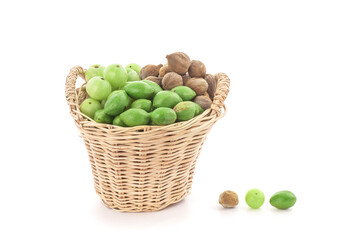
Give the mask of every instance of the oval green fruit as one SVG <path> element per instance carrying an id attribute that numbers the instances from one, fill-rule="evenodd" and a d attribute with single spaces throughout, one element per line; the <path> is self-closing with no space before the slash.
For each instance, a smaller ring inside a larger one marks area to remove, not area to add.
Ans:
<path id="1" fill-rule="evenodd" d="M 174 123 L 176 120 L 177 116 L 174 110 L 170 108 L 164 107 L 160 107 L 151 112 L 150 116 L 153 123 L 157 125 L 166 125 Z"/>
<path id="2" fill-rule="evenodd" d="M 145 110 L 146 112 L 150 112 L 152 108 L 152 102 L 150 100 L 146 99 L 138 99 L 132 102 L 134 103 L 131 104 L 131 108 L 137 108 Z"/>
<path id="3" fill-rule="evenodd" d="M 195 116 L 196 108 L 196 107 L 193 102 L 189 101 L 185 101 L 177 104 L 173 109 L 176 112 L 178 121 L 185 121 L 190 119 L 194 117 Z"/>
<path id="4" fill-rule="evenodd" d="M 115 116 L 123 112 L 129 106 L 130 100 L 127 94 L 124 90 L 117 90 L 110 94 L 110 95 L 106 101 L 104 108 L 106 114 L 110 115 L 111 116 Z"/>
<path id="5" fill-rule="evenodd" d="M 103 77 L 103 74 L 105 67 L 99 64 L 94 64 L 96 65 L 91 65 L 87 70 L 85 73 L 85 77 L 86 81 L 87 81 L 96 76 Z"/>
<path id="6" fill-rule="evenodd" d="M 257 189 L 252 189 L 248 191 L 245 196 L 245 200 L 248 206 L 254 209 L 256 209 L 260 208 L 263 204 L 265 200 L 265 196 L 263 192 L 261 190 Z"/>
<path id="7" fill-rule="evenodd" d="M 147 99 L 151 98 L 154 92 L 154 90 L 151 86 L 146 83 L 142 81 L 134 81 L 124 87 L 124 89 L 129 96 L 135 99 Z"/>
<path id="8" fill-rule="evenodd" d="M 160 107 L 165 107 L 172 108 L 177 104 L 180 102 L 182 102 L 182 100 L 178 94 L 174 92 L 169 91 L 165 90 L 167 91 L 162 91 L 157 93 L 154 98 L 153 101 L 153 106 L 157 108 Z"/>
<path id="9" fill-rule="evenodd" d="M 117 90 L 123 87 L 127 81 L 128 76 L 127 73 L 126 69 L 121 65 L 119 64 L 111 64 L 104 69 L 103 77 L 111 84 L 112 88 L 112 90 Z"/>
<path id="10" fill-rule="evenodd" d="M 274 194 L 270 199 L 270 204 L 275 207 L 279 209 L 287 209 L 293 206 L 296 202 L 296 197 L 292 192 L 284 190 L 285 191 L 280 191 Z"/>
<path id="11" fill-rule="evenodd" d="M 144 79 L 146 80 L 141 80 L 151 86 L 154 90 L 154 95 L 161 91 L 163 91 L 163 89 L 156 83 L 152 81 L 148 80 Z"/>
<path id="12" fill-rule="evenodd" d="M 130 127 L 142 125 L 147 125 L 149 122 L 150 118 L 150 114 L 145 111 L 146 110 L 136 108 L 132 108 L 127 110 L 120 115 L 121 120 L 123 121 L 125 125 Z"/>
<path id="13" fill-rule="evenodd" d="M 130 68 L 126 68 L 128 76 L 127 82 L 128 81 L 139 81 L 140 79 L 139 74 L 138 76 L 137 72 Z"/>
<path id="14" fill-rule="evenodd" d="M 174 88 L 171 91 L 175 92 L 181 97 L 183 101 L 189 101 L 193 99 L 196 95 L 196 92 L 190 88 L 186 86 L 178 86 Z"/>
<path id="15" fill-rule="evenodd" d="M 100 101 L 105 99 L 108 97 L 112 90 L 111 85 L 108 81 L 103 78 L 102 78 L 98 76 L 92 78 L 87 82 L 86 87 L 86 91 L 89 95 L 91 99 L 92 98 Z"/>
<path id="16" fill-rule="evenodd" d="M 204 112 L 203 108 L 199 105 L 200 104 L 194 103 L 196 108 L 195 115 L 196 116 L 197 116 L 203 113 Z"/>
<path id="17" fill-rule="evenodd" d="M 135 63 L 131 63 L 127 65 L 126 68 L 129 68 L 134 70 L 134 72 L 135 70 L 138 75 L 141 69 L 140 65 L 139 65 Z"/>
<path id="18" fill-rule="evenodd" d="M 113 122 L 113 117 L 110 116 L 106 114 L 104 109 L 99 109 L 101 110 L 96 111 L 94 115 L 94 120 L 99 123 L 105 123 L 109 124 Z"/>
<path id="19" fill-rule="evenodd" d="M 120 116 L 121 115 L 117 116 L 113 119 L 113 123 L 111 124 L 118 126 L 126 127 L 126 126 L 122 120 L 121 120 Z"/>
<path id="20" fill-rule="evenodd" d="M 94 118 L 94 115 L 96 111 L 102 109 L 102 106 L 100 102 L 94 99 L 90 98 L 88 98 L 81 103 L 80 107 L 80 111 L 87 116 L 92 119 Z"/>

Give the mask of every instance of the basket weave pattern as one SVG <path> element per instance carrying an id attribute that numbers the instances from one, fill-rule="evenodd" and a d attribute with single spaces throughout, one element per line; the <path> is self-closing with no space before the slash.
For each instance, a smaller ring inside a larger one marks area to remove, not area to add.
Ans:
<path id="1" fill-rule="evenodd" d="M 221 110 L 226 108 L 223 103 L 229 91 L 229 78 L 223 73 L 216 74 L 217 87 L 215 92 L 212 106 L 202 114 L 190 120 L 165 126 L 140 126 L 128 128 L 98 123 L 88 118 L 80 112 L 80 105 L 87 97 L 85 87 L 75 88 L 76 82 L 79 76 L 83 78 L 86 70 L 78 66 L 72 68 L 66 80 L 66 98 L 70 108 L 70 112 L 85 143 L 91 164 L 96 193 L 100 196 L 104 204 L 108 207 L 118 211 L 125 212 L 157 211 L 181 200 L 189 194 L 192 182 L 196 160 L 209 131 L 214 123 L 225 114 Z"/>

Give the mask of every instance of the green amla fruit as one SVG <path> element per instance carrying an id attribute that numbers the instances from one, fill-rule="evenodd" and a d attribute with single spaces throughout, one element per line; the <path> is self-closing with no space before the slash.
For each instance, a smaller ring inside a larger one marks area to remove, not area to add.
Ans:
<path id="1" fill-rule="evenodd" d="M 153 101 L 153 106 L 157 108 L 160 107 L 165 107 L 172 108 L 177 104 L 183 100 L 181 98 L 177 93 L 169 91 L 165 90 L 167 91 L 162 91 L 157 93 L 154 98 Z"/>
<path id="2" fill-rule="evenodd" d="M 195 116 L 196 108 L 196 107 L 193 102 L 189 101 L 185 101 L 177 104 L 173 109 L 176 112 L 178 121 L 185 121 L 190 119 L 194 117 Z"/>
<path id="3" fill-rule="evenodd" d="M 134 72 L 135 70 L 138 75 L 141 69 L 140 65 L 139 65 L 135 63 L 131 63 L 127 65 L 126 68 L 129 68 L 134 70 Z"/>
<path id="4" fill-rule="evenodd" d="M 120 115 L 121 120 L 123 121 L 125 125 L 130 127 L 142 125 L 147 125 L 149 122 L 150 118 L 150 114 L 144 110 L 142 109 L 134 108 L 132 108 L 127 110 Z"/>
<path id="5" fill-rule="evenodd" d="M 174 88 L 171 91 L 175 92 L 181 97 L 183 101 L 189 101 L 193 99 L 196 95 L 196 92 L 190 88 L 186 86 L 178 86 Z"/>
<path id="6" fill-rule="evenodd" d="M 96 65 L 92 65 L 86 70 L 85 74 L 85 78 L 87 82 L 88 81 L 92 78 L 96 76 L 103 77 L 103 74 L 105 67 L 99 64 L 94 64 Z"/>
<path id="7" fill-rule="evenodd" d="M 109 115 L 106 114 L 104 109 L 99 109 L 101 110 L 96 111 L 94 115 L 94 120 L 99 123 L 105 123 L 109 124 L 113 122 L 113 117 Z"/>
<path id="8" fill-rule="evenodd" d="M 126 68 L 127 74 L 128 74 L 128 78 L 127 81 L 139 81 L 140 79 L 140 78 L 136 71 L 130 68 Z"/>
<path id="9" fill-rule="evenodd" d="M 200 104 L 194 103 L 196 109 L 195 114 L 195 116 L 197 116 L 203 113 L 204 112 L 203 108 L 199 105 Z"/>
<path id="10" fill-rule="evenodd" d="M 92 119 L 94 118 L 94 115 L 96 111 L 102 109 L 101 103 L 98 101 L 94 99 L 90 98 L 88 98 L 81 103 L 80 107 L 80 111 L 87 116 Z"/>
<path id="11" fill-rule="evenodd" d="M 157 125 L 166 125 L 171 124 L 175 122 L 177 117 L 176 113 L 173 109 L 165 107 L 160 107 L 152 111 L 150 116 L 153 123 Z"/>
<path id="12" fill-rule="evenodd" d="M 163 89 L 156 83 L 152 81 L 148 80 L 142 80 L 142 82 L 144 82 L 151 86 L 154 90 L 154 95 L 161 91 L 163 91 Z"/>
<path id="13" fill-rule="evenodd" d="M 105 113 L 111 116 L 115 116 L 123 112 L 129 106 L 130 100 L 127 94 L 124 90 L 117 90 L 110 94 L 110 95 L 108 99 L 107 99 L 104 107 Z"/>
<path id="14" fill-rule="evenodd" d="M 252 189 L 248 191 L 245 196 L 245 200 L 248 206 L 254 209 L 256 209 L 260 208 L 263 204 L 265 200 L 265 196 L 263 192 L 261 190 L 257 189 Z"/>
<path id="15" fill-rule="evenodd" d="M 118 126 L 126 127 L 126 126 L 122 120 L 121 121 L 120 114 L 118 117 L 117 115 L 114 119 L 112 124 Z"/>
<path id="16" fill-rule="evenodd" d="M 104 69 L 103 77 L 111 84 L 112 88 L 112 90 L 116 90 L 120 89 L 124 86 L 127 81 L 128 76 L 127 73 L 126 69 L 121 65 L 119 64 L 111 64 Z"/>
<path id="17" fill-rule="evenodd" d="M 145 110 L 146 112 L 150 112 L 152 108 L 152 102 L 150 100 L 146 99 L 138 99 L 132 102 L 134 103 L 131 104 L 131 108 L 137 108 Z"/>
<path id="18" fill-rule="evenodd" d="M 135 99 L 148 99 L 152 97 L 154 93 L 154 89 L 149 85 L 146 83 L 142 81 L 134 81 L 127 85 L 123 88 L 129 96 Z"/>
<path id="19" fill-rule="evenodd" d="M 270 199 L 270 204 L 275 207 L 279 209 L 287 209 L 293 206 L 296 202 L 296 197 L 292 192 L 288 191 L 284 190 L 286 191 L 280 191 L 274 194 Z"/>

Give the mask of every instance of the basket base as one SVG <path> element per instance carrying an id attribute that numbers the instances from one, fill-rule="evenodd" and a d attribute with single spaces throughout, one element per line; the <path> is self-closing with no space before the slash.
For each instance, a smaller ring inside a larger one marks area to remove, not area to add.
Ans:
<path id="1" fill-rule="evenodd" d="M 137 206 L 135 207 L 132 205 L 127 208 L 120 208 L 120 207 L 113 204 L 109 204 L 102 198 L 100 193 L 97 192 L 101 199 L 103 204 L 108 208 L 114 210 L 118 212 L 134 212 L 132 213 L 139 212 L 152 212 L 159 211 L 173 204 L 177 203 L 181 201 L 187 196 L 189 195 L 189 190 L 187 193 L 186 191 L 183 195 L 176 199 L 174 199 L 170 202 L 165 203 L 155 207 L 156 206 Z"/>

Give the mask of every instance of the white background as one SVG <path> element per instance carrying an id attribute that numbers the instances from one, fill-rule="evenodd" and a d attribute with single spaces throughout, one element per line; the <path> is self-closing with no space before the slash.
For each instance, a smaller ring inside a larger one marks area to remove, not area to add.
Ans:
<path id="1" fill-rule="evenodd" d="M 1 122 L 0 181 L 1 186 L 0 211 L 0 239 L 266 239 L 358 239 L 359 189 L 358 163 L 359 126 L 358 98 L 359 82 L 359 8 L 357 1 L 286 1 L 40 1 L 2 1 L 0 9 L 1 38 L 0 51 L 1 69 L 0 96 L 2 104 Z M 209 73 L 224 72 L 231 78 L 231 89 L 226 103 L 229 113 L 213 127 L 198 159 L 191 194 L 183 201 L 159 212 L 149 213 L 119 213 L 104 207 L 94 190 L 90 166 L 85 148 L 69 112 L 64 93 L 65 78 L 72 66 L 79 65 L 85 67 L 97 63 L 105 65 L 115 63 L 126 64 L 137 61 L 140 65 L 166 63 L 165 55 L 177 51 L 186 52 L 190 57 L 204 62 Z M 285 189 L 295 192 L 298 200 L 295 206 L 287 211 L 276 210 L 267 202 L 274 192 Z M 260 210 L 249 210 L 244 201 L 245 192 L 254 187 L 262 189 L 266 196 L 266 201 Z M 241 199 L 236 209 L 224 209 L 217 203 L 219 194 L 228 189 L 236 191 Z"/>

